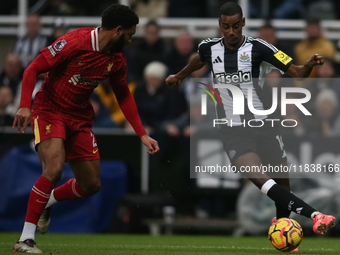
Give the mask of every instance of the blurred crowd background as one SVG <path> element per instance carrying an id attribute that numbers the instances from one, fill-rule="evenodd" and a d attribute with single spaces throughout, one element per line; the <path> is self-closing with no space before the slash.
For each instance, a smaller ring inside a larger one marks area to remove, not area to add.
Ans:
<path id="1" fill-rule="evenodd" d="M 130 4 L 140 17 L 148 18 L 147 24 L 137 29 L 142 31 L 142 36 L 134 38 L 132 43 L 125 48 L 128 64 L 128 79 L 129 87 L 136 101 L 141 119 L 148 133 L 160 142 L 161 152 L 150 160 L 150 193 L 162 192 L 173 196 L 181 205 L 177 211 L 188 217 L 208 218 L 215 217 L 228 217 L 234 220 L 238 194 L 244 185 L 243 180 L 238 188 L 228 192 L 208 193 L 193 192 L 193 180 L 189 178 L 189 136 L 198 131 L 193 122 L 190 126 L 190 105 L 189 96 L 193 89 L 190 85 L 189 78 L 207 78 L 211 76 L 207 66 L 194 73 L 177 88 L 165 87 L 165 77 L 181 70 L 197 50 L 197 46 L 202 38 L 194 38 L 187 30 L 179 30 L 175 38 L 161 37 L 162 26 L 156 20 L 163 17 L 176 18 L 216 18 L 216 29 L 218 25 L 217 17 L 218 9 L 226 1 L 216 0 L 130 0 Z M 275 1 L 249 0 L 247 18 L 265 20 L 264 25 L 255 31 L 257 36 L 274 45 L 292 57 L 297 65 L 303 65 L 315 52 L 325 57 L 325 64 L 313 70 L 311 77 L 317 78 L 294 84 L 311 90 L 312 98 L 306 106 L 313 116 L 306 117 L 293 105 L 288 108 L 286 119 L 298 120 L 298 127 L 283 130 L 283 136 L 304 137 L 340 137 L 340 89 L 339 85 L 340 67 L 340 38 L 332 41 L 326 37 L 320 22 L 324 20 L 336 20 L 340 18 L 340 2 L 336 0 L 281 0 Z M 41 49 L 51 44 L 58 38 L 71 30 L 65 19 L 66 16 L 100 16 L 103 10 L 115 1 L 97 0 L 94 6 L 93 1 L 67 0 L 30 0 L 26 25 L 26 36 L 19 38 L 10 38 L 13 42 L 9 51 L 2 52 L 3 58 L 0 75 L 0 127 L 11 126 L 16 112 L 19 106 L 23 71 L 38 54 Z M 121 111 L 109 84 L 104 81 L 96 89 L 90 99 L 96 114 L 93 128 L 112 128 L 128 133 L 134 132 Z M 299 19 L 305 21 L 305 38 L 301 40 L 293 39 L 279 40 L 277 36 L 278 31 L 272 24 L 271 19 Z M 17 1 L 0 1 L 0 15 L 17 15 L 18 11 Z M 52 35 L 48 36 L 42 34 L 41 15 L 55 16 Z M 283 79 L 269 79 L 266 84 L 265 93 L 271 93 L 271 88 L 287 86 Z M 39 75 L 33 96 L 41 87 L 44 77 Z M 268 78 L 283 78 L 280 72 L 274 70 Z M 0 35 L 0 40 L 7 39 L 6 35 Z M 215 37 L 221 36 L 218 31 Z"/>

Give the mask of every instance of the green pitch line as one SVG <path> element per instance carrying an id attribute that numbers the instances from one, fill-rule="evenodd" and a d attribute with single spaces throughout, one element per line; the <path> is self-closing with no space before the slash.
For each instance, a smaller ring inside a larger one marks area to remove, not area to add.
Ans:
<path id="1" fill-rule="evenodd" d="M 88 255 L 101 254 L 124 255 L 204 255 L 249 254 L 256 255 L 277 254 L 283 254 L 273 248 L 270 244 L 266 237 L 243 237 L 237 238 L 226 236 L 159 236 L 155 237 L 147 235 L 119 235 L 103 234 L 97 235 L 53 234 L 48 233 L 44 235 L 38 234 L 36 237 L 37 247 L 41 249 L 44 254 L 55 255 Z M 340 254 L 340 243 L 338 238 L 304 238 L 301 244 L 299 254 L 291 253 L 297 255 L 303 254 L 305 255 Z M 12 254 L 12 248 L 21 233 L 10 233 L 0 232 L 0 254 Z"/>

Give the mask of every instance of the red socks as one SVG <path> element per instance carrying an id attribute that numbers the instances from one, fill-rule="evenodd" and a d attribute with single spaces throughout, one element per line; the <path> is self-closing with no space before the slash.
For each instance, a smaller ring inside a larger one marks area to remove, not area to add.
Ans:
<path id="1" fill-rule="evenodd" d="M 34 224 L 38 224 L 37 223 L 49 199 L 51 192 L 55 186 L 55 184 L 49 181 L 46 177 L 42 176 L 41 175 L 33 187 L 30 194 L 25 222 L 29 222 Z"/>
<path id="2" fill-rule="evenodd" d="M 56 201 L 57 200 L 59 202 L 65 200 L 74 200 L 80 198 L 89 196 L 79 187 L 79 186 L 74 177 L 73 179 L 71 179 L 64 184 L 54 190 L 53 194 Z"/>

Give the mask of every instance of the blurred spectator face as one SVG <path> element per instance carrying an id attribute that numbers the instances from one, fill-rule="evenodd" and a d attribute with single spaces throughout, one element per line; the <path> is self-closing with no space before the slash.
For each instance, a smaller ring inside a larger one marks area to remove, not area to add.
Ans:
<path id="1" fill-rule="evenodd" d="M 179 54 L 183 56 L 187 56 L 193 52 L 194 47 L 194 43 L 192 37 L 189 33 L 185 33 L 178 35 L 175 41 L 175 46 Z"/>
<path id="2" fill-rule="evenodd" d="M 317 96 L 315 102 L 318 115 L 323 119 L 327 119 L 333 116 L 338 106 L 338 101 L 336 93 L 331 89 L 323 89 Z"/>
<path id="3" fill-rule="evenodd" d="M 167 66 L 161 62 L 157 61 L 153 61 L 146 66 L 144 70 L 144 77 L 147 85 L 151 90 L 155 91 L 163 84 L 167 71 Z"/>
<path id="4" fill-rule="evenodd" d="M 4 86 L 0 87 L 0 109 L 5 109 L 8 105 L 12 103 L 14 99 L 12 91 L 10 88 L 10 87 L 9 87 Z"/>
<path id="5" fill-rule="evenodd" d="M 5 61 L 4 68 L 6 75 L 11 81 L 19 76 L 22 69 L 20 58 L 14 54 L 8 54 Z"/>
<path id="6" fill-rule="evenodd" d="M 318 105 L 317 110 L 320 116 L 324 119 L 328 119 L 332 117 L 335 111 L 335 107 L 332 103 L 327 101 L 323 101 Z"/>
<path id="7" fill-rule="evenodd" d="M 334 77 L 335 71 L 333 65 L 330 60 L 325 60 L 323 65 L 319 66 L 316 72 L 316 76 L 319 78 L 330 78 Z"/>
<path id="8" fill-rule="evenodd" d="M 161 79 L 157 77 L 147 77 L 146 80 L 147 85 L 154 90 L 157 90 L 162 84 L 163 83 L 163 79 Z"/>
<path id="9" fill-rule="evenodd" d="M 280 82 L 280 78 L 282 77 L 281 73 L 277 70 L 274 70 L 270 73 L 269 74 L 266 79 L 266 84 L 267 84 L 271 87 L 278 87 L 278 86 Z"/>
<path id="10" fill-rule="evenodd" d="M 145 39 L 148 45 L 152 45 L 156 43 L 159 38 L 159 27 L 157 25 L 153 24 L 148 24 L 150 25 L 146 26 L 145 33 Z"/>
<path id="11" fill-rule="evenodd" d="M 37 37 L 39 35 L 41 27 L 40 18 L 38 15 L 30 15 L 27 17 L 26 24 L 27 36 L 31 39 L 33 39 Z"/>
<path id="12" fill-rule="evenodd" d="M 313 24 L 308 24 L 306 28 L 307 38 L 310 40 L 315 40 L 319 38 L 321 36 L 322 32 L 321 28 L 319 24 L 317 24 L 311 23 Z"/>
<path id="13" fill-rule="evenodd" d="M 264 40 L 271 44 L 276 45 L 277 43 L 277 39 L 275 30 L 271 28 L 263 28 L 259 30 L 259 34 L 258 36 L 259 38 Z"/>
<path id="14" fill-rule="evenodd" d="M 54 38 L 57 39 L 66 34 L 67 32 L 67 28 L 61 27 L 57 28 L 54 30 Z"/>

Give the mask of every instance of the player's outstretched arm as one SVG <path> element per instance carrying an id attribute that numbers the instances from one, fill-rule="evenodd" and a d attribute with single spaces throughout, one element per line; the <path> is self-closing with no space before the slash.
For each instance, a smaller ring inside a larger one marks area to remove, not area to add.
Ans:
<path id="1" fill-rule="evenodd" d="M 142 142 L 148 149 L 148 153 L 153 155 L 153 154 L 157 153 L 160 149 L 159 150 L 158 142 L 147 135 L 142 135 L 144 136 L 140 137 Z"/>
<path id="2" fill-rule="evenodd" d="M 177 86 L 182 82 L 184 78 L 191 74 L 193 72 L 202 68 L 206 63 L 201 62 L 199 55 L 198 53 L 197 55 L 192 58 L 189 62 L 181 71 L 176 74 L 168 76 L 168 77 L 166 80 L 166 85 L 171 86 Z"/>
<path id="3" fill-rule="evenodd" d="M 290 66 L 287 71 L 287 74 L 294 78 L 307 78 L 310 74 L 314 67 L 314 66 L 321 65 L 325 62 L 324 61 L 323 57 L 318 55 L 319 54 L 315 54 L 309 60 L 308 59 L 304 65 L 299 66 L 293 65 L 295 64 L 290 65 Z"/>

